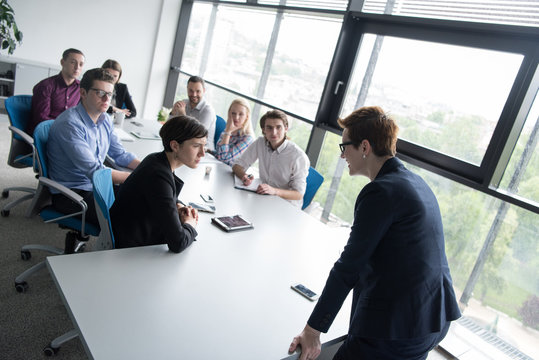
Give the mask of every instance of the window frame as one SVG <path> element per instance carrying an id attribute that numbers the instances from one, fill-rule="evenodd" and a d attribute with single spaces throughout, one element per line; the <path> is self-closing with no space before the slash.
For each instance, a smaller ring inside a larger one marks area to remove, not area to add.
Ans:
<path id="1" fill-rule="evenodd" d="M 524 124 L 525 117 L 531 105 L 529 99 L 534 83 L 538 82 L 537 67 L 539 60 L 539 29 L 520 26 L 471 23 L 460 21 L 414 18 L 400 16 L 358 13 L 349 13 L 345 19 L 315 121 L 315 127 L 338 134 L 343 133 L 337 122 L 352 75 L 355 61 L 365 33 L 408 39 L 434 42 L 444 44 L 472 47 L 482 49 L 510 52 L 523 55 L 523 60 L 492 135 L 480 165 L 475 165 L 402 139 L 397 141 L 397 156 L 413 164 L 429 170 L 468 186 L 532 211 L 539 212 L 539 206 L 534 202 L 497 189 L 498 184 L 509 161 L 513 149 Z"/>

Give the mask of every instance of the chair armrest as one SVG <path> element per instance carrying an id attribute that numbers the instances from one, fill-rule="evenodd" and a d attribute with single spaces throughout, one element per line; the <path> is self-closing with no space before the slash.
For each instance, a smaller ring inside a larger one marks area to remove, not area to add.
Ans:
<path id="1" fill-rule="evenodd" d="M 120 171 L 132 172 L 133 170 L 129 168 L 120 166 L 108 155 L 106 155 L 104 163 L 104 165 L 112 169 Z"/>
<path id="2" fill-rule="evenodd" d="M 47 188 L 52 188 L 60 192 L 67 197 L 76 202 L 80 204 L 84 203 L 86 205 L 83 199 L 83 197 L 71 190 L 65 186 L 55 181 L 45 177 L 39 177 L 39 182 L 45 186 L 49 187 Z"/>
<path id="3" fill-rule="evenodd" d="M 33 146 L 34 142 L 32 137 L 22 130 L 19 129 L 11 125 L 9 126 L 9 130 L 18 135 L 22 138 L 24 142 L 28 143 L 29 145 Z"/>

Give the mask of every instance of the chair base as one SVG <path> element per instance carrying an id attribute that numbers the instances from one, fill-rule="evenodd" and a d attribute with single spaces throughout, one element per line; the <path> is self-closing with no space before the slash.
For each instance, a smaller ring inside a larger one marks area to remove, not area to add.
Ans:
<path id="1" fill-rule="evenodd" d="M 30 193 L 20 198 L 6 204 L 5 204 L 0 213 L 2 217 L 8 217 L 10 213 L 10 210 L 19 204 L 25 201 L 32 199 L 36 193 L 36 189 L 24 187 L 12 187 L 6 188 L 2 191 L 2 197 L 7 199 L 10 191 L 18 191 Z"/>
<path id="2" fill-rule="evenodd" d="M 79 232 L 71 231 L 66 234 L 65 247 L 64 249 L 56 247 L 37 244 L 26 245 L 21 248 L 21 258 L 24 260 L 28 260 L 31 258 L 31 254 L 30 250 L 42 250 L 57 255 L 84 252 L 89 237 L 84 238 L 83 239 Z M 29 286 L 26 280 L 32 275 L 45 267 L 46 263 L 42 261 L 29 268 L 15 278 L 15 288 L 18 293 L 25 293 Z"/>
<path id="3" fill-rule="evenodd" d="M 74 329 L 56 338 L 49 343 L 43 350 L 45 355 L 48 356 L 52 356 L 58 353 L 59 350 L 61 345 L 79 336 L 79 332 Z"/>

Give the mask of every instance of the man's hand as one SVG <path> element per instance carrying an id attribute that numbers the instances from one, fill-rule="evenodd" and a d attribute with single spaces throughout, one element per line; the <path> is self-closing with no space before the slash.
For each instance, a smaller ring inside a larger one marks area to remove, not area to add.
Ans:
<path id="1" fill-rule="evenodd" d="M 186 104 L 182 101 L 181 100 L 174 103 L 171 113 L 172 116 L 186 115 L 185 108 L 186 108 Z"/>
<path id="2" fill-rule="evenodd" d="M 314 329 L 308 325 L 306 325 L 303 331 L 299 335 L 295 337 L 290 345 L 289 349 L 289 353 L 293 353 L 300 344 L 301 347 L 301 354 L 299 360 L 314 360 L 321 354 L 320 332 Z"/>
<path id="3" fill-rule="evenodd" d="M 267 184 L 260 184 L 257 189 L 256 192 L 259 194 L 272 195 L 276 195 L 278 194 L 278 190 L 275 188 Z"/>

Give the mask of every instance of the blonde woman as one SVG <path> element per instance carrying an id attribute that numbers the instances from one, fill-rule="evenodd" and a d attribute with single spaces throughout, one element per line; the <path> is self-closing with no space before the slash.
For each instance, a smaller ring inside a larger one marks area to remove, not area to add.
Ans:
<path id="1" fill-rule="evenodd" d="M 228 111 L 228 117 L 225 129 L 221 134 L 216 147 L 216 158 L 231 166 L 234 160 L 254 141 L 254 134 L 250 119 L 250 108 L 248 103 L 243 99 L 239 98 L 232 101 Z"/>

